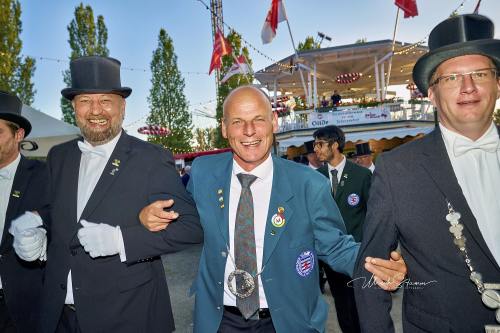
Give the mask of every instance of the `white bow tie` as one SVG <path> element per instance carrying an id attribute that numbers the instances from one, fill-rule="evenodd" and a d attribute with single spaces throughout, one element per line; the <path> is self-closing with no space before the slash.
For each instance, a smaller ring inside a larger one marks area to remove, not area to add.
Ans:
<path id="1" fill-rule="evenodd" d="M 475 150 L 477 149 L 492 153 L 496 152 L 500 147 L 500 141 L 498 136 L 493 136 L 493 135 L 481 139 L 477 141 L 472 141 L 464 139 L 465 138 L 457 137 L 454 142 L 453 151 L 456 158 L 466 153 L 471 150 Z"/>
<path id="2" fill-rule="evenodd" d="M 80 141 L 78 141 L 78 146 L 82 153 L 85 154 L 94 154 L 101 157 L 106 157 L 106 153 L 104 149 L 98 146 L 93 146 L 87 143 Z"/>
<path id="3" fill-rule="evenodd" d="M 4 179 L 8 180 L 12 178 L 12 176 L 11 171 L 10 173 L 8 169 L 4 169 L 0 170 L 0 179 Z"/>

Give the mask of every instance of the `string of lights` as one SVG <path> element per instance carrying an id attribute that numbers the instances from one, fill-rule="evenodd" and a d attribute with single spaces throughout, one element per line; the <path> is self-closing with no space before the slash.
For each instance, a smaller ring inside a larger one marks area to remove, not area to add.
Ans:
<path id="1" fill-rule="evenodd" d="M 223 20 L 222 19 L 222 24 L 230 30 L 234 31 L 238 33 L 240 35 L 241 39 L 245 45 L 253 50 L 260 55 L 274 63 L 281 68 L 289 70 L 290 69 L 295 68 L 295 66 L 287 64 L 281 63 L 275 59 L 267 55 L 258 49 L 251 43 L 244 38 L 241 33 L 237 32 L 238 31 L 232 27 Z M 199 1 L 209 12 L 210 10 L 211 14 L 217 17 L 217 14 L 214 12 L 212 10 L 203 0 L 196 0 Z"/>

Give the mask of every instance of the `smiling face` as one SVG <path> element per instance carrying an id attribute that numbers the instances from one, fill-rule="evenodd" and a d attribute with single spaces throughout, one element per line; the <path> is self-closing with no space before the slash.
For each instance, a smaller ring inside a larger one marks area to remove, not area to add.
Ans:
<path id="1" fill-rule="evenodd" d="M 233 150 L 233 157 L 242 168 L 247 171 L 252 170 L 266 160 L 269 155 L 273 142 L 273 133 L 277 131 L 277 115 L 272 113 L 271 105 L 266 96 L 256 88 L 248 86 L 244 86 L 233 90 L 228 96 L 224 104 L 224 118 L 222 124 L 222 133 L 224 137 L 228 139 L 230 145 Z"/>
<path id="2" fill-rule="evenodd" d="M 76 96 L 72 102 L 75 113 L 77 125 L 81 130 L 83 137 L 94 146 L 101 145 L 110 141 L 120 133 L 121 127 L 123 122 L 125 109 L 125 99 L 119 95 L 113 94 L 82 94 Z"/>
<path id="3" fill-rule="evenodd" d="M 491 124 L 495 103 L 500 94 L 500 84 L 497 77 L 487 81 L 478 83 L 473 81 L 470 75 L 464 75 L 460 85 L 454 88 L 445 87 L 440 83 L 431 86 L 428 91 L 428 95 L 433 105 L 437 107 L 440 123 L 446 128 L 475 140 L 484 134 Z M 489 58 L 481 55 L 466 55 L 447 60 L 438 66 L 431 81 L 444 75 L 455 73 L 466 73 L 487 68 L 496 68 Z"/>

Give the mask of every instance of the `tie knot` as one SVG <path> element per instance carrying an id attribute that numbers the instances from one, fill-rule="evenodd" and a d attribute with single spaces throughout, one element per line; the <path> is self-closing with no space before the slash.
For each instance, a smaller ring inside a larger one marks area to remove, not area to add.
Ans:
<path id="1" fill-rule="evenodd" d="M 337 177 L 338 171 L 337 169 L 333 169 L 332 168 L 331 173 L 333 177 Z"/>
<path id="2" fill-rule="evenodd" d="M 243 188 L 249 188 L 251 185 L 257 178 L 256 176 L 249 174 L 248 174 L 241 173 L 237 174 L 238 181 L 239 180 L 242 187 Z"/>
<path id="3" fill-rule="evenodd" d="M 93 146 L 87 143 L 80 141 L 78 141 L 78 146 L 82 153 L 85 154 L 95 154 L 96 156 L 105 157 L 106 155 L 106 153 L 104 149 L 99 146 Z"/>

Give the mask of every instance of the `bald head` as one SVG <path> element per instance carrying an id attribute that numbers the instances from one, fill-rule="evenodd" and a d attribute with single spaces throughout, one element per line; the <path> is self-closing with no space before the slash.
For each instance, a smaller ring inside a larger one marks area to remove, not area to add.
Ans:
<path id="1" fill-rule="evenodd" d="M 267 95 L 261 90 L 255 87 L 251 86 L 240 86 L 229 93 L 225 100 L 223 104 L 223 118 L 225 122 L 227 119 L 228 109 L 234 106 L 251 100 L 253 103 L 257 103 L 263 108 L 269 112 L 269 116 L 272 117 L 272 108 L 269 100 Z"/>

